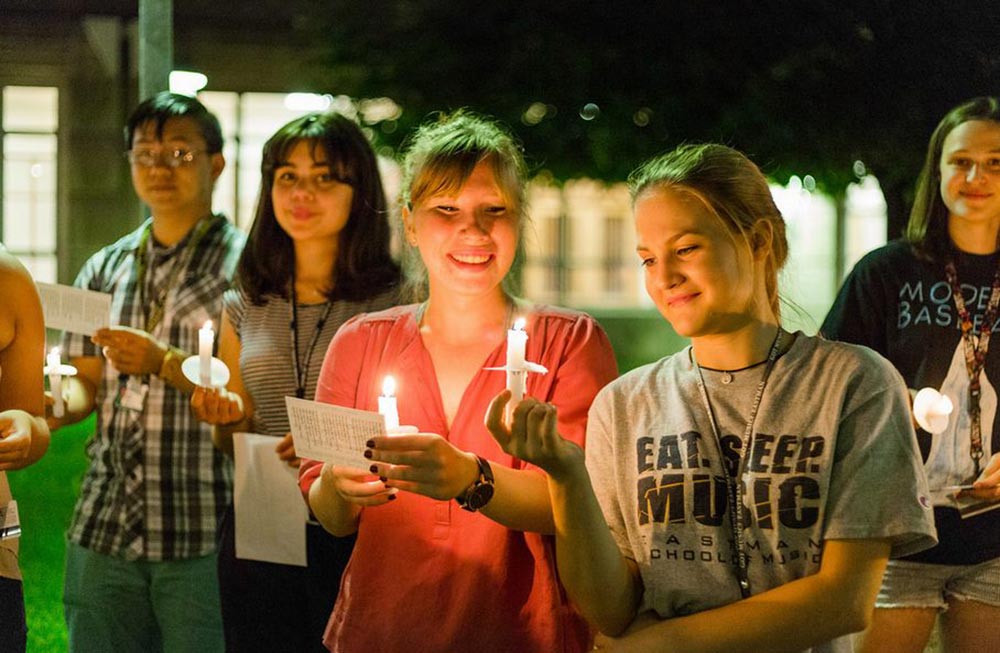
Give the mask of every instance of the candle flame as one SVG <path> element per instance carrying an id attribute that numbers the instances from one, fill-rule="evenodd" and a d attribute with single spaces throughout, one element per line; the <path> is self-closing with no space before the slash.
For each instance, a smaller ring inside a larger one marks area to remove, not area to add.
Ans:
<path id="1" fill-rule="evenodd" d="M 212 320 L 206 320 L 202 328 L 204 329 L 208 329 L 209 330 L 213 328 L 213 324 Z"/>
<path id="2" fill-rule="evenodd" d="M 522 317 L 518 317 L 515 321 L 513 325 L 513 330 L 524 330 L 526 323 L 526 319 Z"/>
<path id="3" fill-rule="evenodd" d="M 50 356 L 59 357 L 61 352 L 60 351 L 60 347 L 58 346 L 54 346 L 50 351 Z"/>
<path id="4" fill-rule="evenodd" d="M 386 397 L 390 397 L 394 396 L 396 389 L 396 383 L 394 379 L 391 375 L 387 375 L 384 379 L 382 387 L 382 394 Z"/>

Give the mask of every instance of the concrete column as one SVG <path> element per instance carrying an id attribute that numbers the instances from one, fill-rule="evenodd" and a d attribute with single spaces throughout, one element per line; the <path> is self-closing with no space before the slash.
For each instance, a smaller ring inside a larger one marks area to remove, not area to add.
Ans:
<path id="1" fill-rule="evenodd" d="M 169 74 L 173 66 L 173 29 L 172 18 L 173 0 L 139 0 L 138 22 L 139 36 L 138 58 L 139 102 L 161 91 L 169 90 Z"/>

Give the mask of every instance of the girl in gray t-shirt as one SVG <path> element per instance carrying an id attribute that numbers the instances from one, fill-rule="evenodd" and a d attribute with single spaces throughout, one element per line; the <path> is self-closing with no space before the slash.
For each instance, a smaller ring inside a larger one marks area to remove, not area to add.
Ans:
<path id="1" fill-rule="evenodd" d="M 848 634 L 866 627 L 887 558 L 933 545 L 933 521 L 903 383 L 890 364 L 870 350 L 785 331 L 780 327 L 777 274 L 788 256 L 784 223 L 760 170 L 742 154 L 722 145 L 687 145 L 643 164 L 631 177 L 638 247 L 649 295 L 676 332 L 692 340 L 688 349 L 626 374 L 602 390 L 590 410 L 586 453 L 556 434 L 555 408 L 528 399 L 517 406 L 510 428 L 501 419 L 509 395 L 498 395 L 487 418 L 491 431 L 506 450 L 543 468 L 549 474 L 560 576 L 574 602 L 600 632 L 596 644 L 599 650 L 737 651 L 850 651 Z"/>

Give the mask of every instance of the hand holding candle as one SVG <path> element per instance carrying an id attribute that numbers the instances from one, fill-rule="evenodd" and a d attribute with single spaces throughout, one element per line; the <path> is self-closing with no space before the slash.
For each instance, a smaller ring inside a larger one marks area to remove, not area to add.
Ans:
<path id="1" fill-rule="evenodd" d="M 526 344 L 529 336 L 525 330 L 526 320 L 522 318 L 518 318 L 507 332 L 506 353 L 506 365 L 502 367 L 485 368 L 489 370 L 506 371 L 506 387 L 512 395 L 507 405 L 506 415 L 509 422 L 514 407 L 523 399 L 527 392 L 527 372 L 546 374 L 547 370 L 544 366 L 526 360 Z"/>
<path id="2" fill-rule="evenodd" d="M 63 365 L 61 362 L 60 351 L 59 347 L 53 347 L 46 357 L 46 365 L 43 371 L 49 378 L 50 391 L 54 401 L 52 415 L 57 418 L 62 418 L 65 413 L 65 402 L 62 390 L 62 381 L 63 377 L 73 376 L 77 372 L 76 368 L 70 365 Z"/>
<path id="3" fill-rule="evenodd" d="M 215 334 L 212 321 L 208 319 L 198 331 L 198 346 L 197 355 L 187 357 L 181 365 L 181 370 L 185 377 L 192 383 L 200 386 L 221 388 L 226 386 L 230 377 L 230 370 L 223 361 L 212 356 Z"/>
<path id="4" fill-rule="evenodd" d="M 526 391 L 526 375 L 527 371 L 525 358 L 526 344 L 528 336 L 524 329 L 525 325 L 525 318 L 518 318 L 511 329 L 507 333 L 506 372 L 507 372 L 506 387 L 511 393 L 510 405 L 514 406 L 522 400 Z"/>
<path id="5" fill-rule="evenodd" d="M 940 394 L 937 390 L 927 387 L 917 392 L 913 399 L 913 416 L 918 425 L 924 430 L 932 434 L 942 433 L 947 427 L 950 415 L 953 410 L 953 404 L 948 396 Z"/>

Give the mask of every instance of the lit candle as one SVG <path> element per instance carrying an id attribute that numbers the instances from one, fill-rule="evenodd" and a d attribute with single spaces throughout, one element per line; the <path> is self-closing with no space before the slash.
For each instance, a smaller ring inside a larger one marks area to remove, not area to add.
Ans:
<path id="1" fill-rule="evenodd" d="M 506 371 L 507 375 L 506 386 L 511 393 L 511 399 L 508 406 L 513 407 L 522 400 L 526 392 L 526 385 L 527 371 L 525 357 L 526 344 L 528 336 L 524 329 L 526 323 L 524 318 L 518 318 L 507 334 Z"/>
<path id="2" fill-rule="evenodd" d="M 53 347 L 46 359 L 50 386 L 50 390 L 54 400 L 53 411 L 53 416 L 59 418 L 64 417 L 65 407 L 61 384 L 62 377 L 61 370 L 61 360 L 59 347 Z"/>
<path id="3" fill-rule="evenodd" d="M 214 331 L 212 327 L 212 320 L 207 320 L 199 331 L 199 346 L 198 350 L 199 360 L 199 385 L 207 387 L 211 387 L 212 383 L 211 366 L 212 368 L 212 354 L 214 339 Z"/>
<path id="4" fill-rule="evenodd" d="M 954 408 L 953 403 L 949 397 L 940 393 L 936 390 L 928 387 L 917 392 L 913 399 L 913 411 L 914 419 L 922 429 L 932 434 L 942 433 L 947 427 L 950 416 Z"/>
<path id="5" fill-rule="evenodd" d="M 396 399 L 395 395 L 396 385 L 393 376 L 386 376 L 383 382 L 382 392 L 382 396 L 378 397 L 378 411 L 384 417 L 387 432 L 398 430 L 400 425 Z"/>

